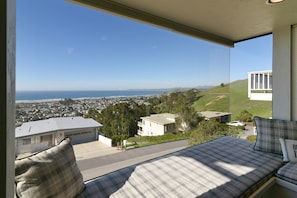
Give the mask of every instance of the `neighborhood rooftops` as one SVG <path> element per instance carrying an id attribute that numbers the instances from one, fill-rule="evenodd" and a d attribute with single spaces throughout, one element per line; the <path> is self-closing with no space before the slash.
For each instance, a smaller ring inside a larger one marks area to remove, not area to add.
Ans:
<path id="1" fill-rule="evenodd" d="M 57 118 L 52 118 L 44 120 L 35 121 L 24 123 L 19 127 L 18 126 L 15 130 L 15 136 L 16 138 L 29 136 L 39 134 L 55 131 L 72 129 L 87 128 L 97 128 L 102 127 L 102 125 L 94 120 L 90 118 L 84 119 L 86 118 L 80 117 L 59 117 Z"/>
<path id="2" fill-rule="evenodd" d="M 156 123 L 163 125 L 175 123 L 175 120 L 178 116 L 174 114 L 166 113 L 162 113 L 164 114 L 153 114 L 149 116 L 145 117 L 141 117 L 142 120 L 145 120 Z"/>

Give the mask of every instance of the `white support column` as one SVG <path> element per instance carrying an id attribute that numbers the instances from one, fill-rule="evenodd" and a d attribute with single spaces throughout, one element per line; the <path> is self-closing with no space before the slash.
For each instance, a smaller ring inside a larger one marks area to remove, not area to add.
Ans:
<path id="1" fill-rule="evenodd" d="M 267 89 L 269 90 L 270 89 L 269 85 L 270 81 L 269 82 L 270 75 L 268 71 L 267 76 Z"/>
<path id="2" fill-rule="evenodd" d="M 292 27 L 292 64 L 292 101 L 292 120 L 297 120 L 297 24 Z"/>
<path id="3" fill-rule="evenodd" d="M 253 90 L 257 89 L 256 88 L 256 76 L 254 72 L 253 75 L 254 76 L 253 79 Z"/>
<path id="4" fill-rule="evenodd" d="M 291 90 L 291 31 L 291 26 L 286 26 L 274 30 L 273 33 L 273 80 L 272 111 L 273 118 L 291 120 L 292 109 L 292 105 L 291 98 L 292 97 Z"/>
<path id="5" fill-rule="evenodd" d="M 0 197 L 14 197 L 14 177 L 15 171 L 14 166 L 15 154 L 14 156 L 15 142 L 15 81 L 15 51 L 16 21 L 15 17 L 16 13 L 16 0 L 2 0 L 0 3 L 0 13 L 2 13 L 0 19 L 0 46 L 0 88 L 1 92 L 0 97 L 0 148 L 1 152 L 0 159 L 1 175 L 0 179 L 1 183 Z"/>
<path id="6" fill-rule="evenodd" d="M 251 90 L 252 82 L 251 84 L 252 78 L 251 79 L 252 75 L 251 73 L 248 73 L 248 98 L 252 97 L 251 96 Z"/>
<path id="7" fill-rule="evenodd" d="M 263 81 L 264 81 L 263 85 L 263 89 L 265 89 L 266 91 L 267 87 L 267 73 L 264 73 L 264 76 Z"/>
<path id="8" fill-rule="evenodd" d="M 262 75 L 262 90 L 266 89 L 265 88 L 265 73 L 262 73 L 261 77 Z"/>
<path id="9" fill-rule="evenodd" d="M 257 81 L 258 79 L 258 84 L 257 89 L 259 90 L 261 87 L 261 80 L 260 82 L 261 76 L 259 72 L 258 74 L 258 78 Z"/>

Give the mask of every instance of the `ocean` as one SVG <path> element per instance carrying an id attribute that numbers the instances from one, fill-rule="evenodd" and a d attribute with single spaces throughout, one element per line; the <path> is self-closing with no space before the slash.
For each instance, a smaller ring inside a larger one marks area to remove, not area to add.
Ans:
<path id="1" fill-rule="evenodd" d="M 162 94 L 168 91 L 169 90 L 162 89 L 164 90 L 158 89 L 156 90 L 112 90 L 90 91 L 16 91 L 16 101 L 19 102 L 39 101 L 46 100 L 59 100 L 67 98 L 76 99 L 96 98 L 111 97 L 115 97 L 136 96 L 146 96 Z"/>

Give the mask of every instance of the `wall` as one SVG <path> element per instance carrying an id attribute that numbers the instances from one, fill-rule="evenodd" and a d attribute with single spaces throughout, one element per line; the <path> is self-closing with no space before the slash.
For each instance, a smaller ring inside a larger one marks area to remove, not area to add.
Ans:
<path id="1" fill-rule="evenodd" d="M 145 120 L 145 125 L 144 123 L 142 127 L 143 131 L 142 136 L 155 136 L 164 135 L 164 126 L 156 123 L 151 122 L 147 120 Z"/>
<path id="2" fill-rule="evenodd" d="M 292 28 L 292 53 L 291 51 L 292 57 L 292 94 L 292 120 L 297 120 L 297 25 L 294 25 Z"/>
<path id="3" fill-rule="evenodd" d="M 273 84 L 272 107 L 272 114 L 273 118 L 291 120 L 291 108 L 292 110 L 291 101 L 291 49 L 291 26 L 286 26 L 278 28 L 273 31 L 273 64 L 272 68 L 273 74 Z"/>
<path id="4" fill-rule="evenodd" d="M 48 148 L 48 142 L 43 142 L 39 143 L 24 145 L 18 145 L 20 146 L 16 147 L 15 152 L 16 154 L 25 153 L 31 153 L 40 151 L 44 150 Z"/>
<path id="5" fill-rule="evenodd" d="M 105 144 L 106 145 L 110 147 L 112 147 L 112 140 L 104 136 L 100 135 L 98 137 L 98 141 Z"/>
<path id="6" fill-rule="evenodd" d="M 250 100 L 266 101 L 272 101 L 272 93 L 250 93 Z"/>

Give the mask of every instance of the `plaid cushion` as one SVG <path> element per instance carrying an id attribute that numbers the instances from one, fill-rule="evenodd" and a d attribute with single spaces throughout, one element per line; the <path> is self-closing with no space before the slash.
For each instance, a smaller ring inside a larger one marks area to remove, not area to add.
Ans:
<path id="1" fill-rule="evenodd" d="M 257 135 L 257 139 L 254 148 L 256 150 L 278 154 L 282 155 L 282 152 L 281 145 L 279 140 L 280 138 L 297 140 L 297 122 L 295 121 L 291 121 L 275 119 L 267 119 L 259 117 L 255 117 L 254 119 L 256 124 Z"/>
<path id="2" fill-rule="evenodd" d="M 187 148 L 183 150 L 122 169 L 102 176 L 86 182 L 86 188 L 79 196 L 79 198 L 116 197 L 127 197 L 131 198 L 148 197 L 201 197 L 222 197 L 229 198 L 247 197 L 261 186 L 266 181 L 276 174 L 276 170 L 283 164 L 281 155 L 261 152 L 253 150 L 253 143 L 245 140 L 228 137 L 223 137 L 216 140 L 195 146 Z"/>
<path id="3" fill-rule="evenodd" d="M 17 196 L 22 197 L 29 197 L 31 198 L 36 197 L 40 198 L 41 197 L 74 197 L 84 189 L 84 185 L 82 175 L 79 170 L 77 166 L 72 146 L 69 139 L 65 139 L 58 145 L 36 154 L 26 158 L 15 161 L 15 174 L 16 192 Z"/>
<path id="4" fill-rule="evenodd" d="M 295 162 L 290 162 L 288 163 L 279 169 L 276 175 L 280 178 L 287 181 L 292 183 L 297 184 L 297 163 Z"/>

